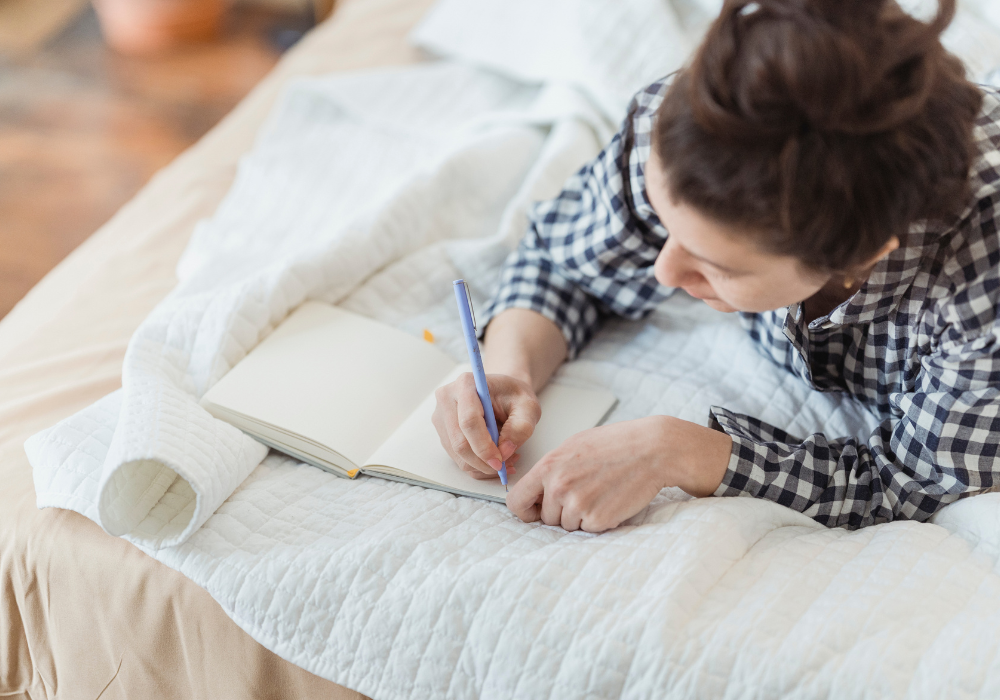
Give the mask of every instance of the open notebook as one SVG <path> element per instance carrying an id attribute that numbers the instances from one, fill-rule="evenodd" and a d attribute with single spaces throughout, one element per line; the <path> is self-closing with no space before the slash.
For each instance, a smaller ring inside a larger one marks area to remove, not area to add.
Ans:
<path id="1" fill-rule="evenodd" d="M 206 410 L 270 446 L 323 469 L 352 478 L 362 473 L 500 502 L 505 500 L 505 490 L 498 480 L 476 480 L 456 467 L 441 445 L 431 419 L 435 404 L 434 390 L 468 370 L 424 340 L 366 318 L 320 302 L 306 302 L 207 392 L 200 403 Z M 543 414 L 531 439 L 519 450 L 522 456 L 510 484 L 516 483 L 542 456 L 570 436 L 601 423 L 617 402 L 610 392 L 551 384 L 539 394 Z"/>

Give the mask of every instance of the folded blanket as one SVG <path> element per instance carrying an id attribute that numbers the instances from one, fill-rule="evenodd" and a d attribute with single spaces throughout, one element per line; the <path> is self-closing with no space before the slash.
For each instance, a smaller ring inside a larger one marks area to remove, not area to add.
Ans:
<path id="1" fill-rule="evenodd" d="M 943 697 L 955 689 L 990 696 L 999 692 L 1000 577 L 995 572 L 1000 531 L 993 494 L 950 505 L 938 518 L 945 526 L 899 522 L 855 532 L 825 530 L 809 519 L 776 504 L 750 499 L 690 499 L 675 490 L 664 490 L 647 509 L 613 532 L 597 536 L 520 522 L 499 505 L 376 479 L 345 480 L 271 452 L 198 408 L 197 399 L 301 301 L 322 298 L 417 334 L 429 327 L 444 350 L 460 360 L 464 350 L 450 291 L 452 278 L 472 279 L 479 304 L 494 284 L 499 264 L 523 233 L 529 203 L 555 194 L 571 171 L 596 154 L 611 126 L 574 89 L 559 85 L 528 87 L 470 67 L 439 65 L 299 82 L 287 92 L 215 216 L 199 226 L 179 266 L 179 285 L 138 330 L 126 354 L 122 389 L 28 441 L 39 505 L 75 509 L 201 584 L 236 622 L 269 649 L 319 675 L 378 698 L 472 697 L 849 696 Z M 576 362 L 561 368 L 554 381 L 606 385 L 622 400 L 611 421 L 665 412 L 703 423 L 713 403 L 752 413 L 795 434 L 865 431 L 874 418 L 840 395 L 816 393 L 757 354 L 735 320 L 681 295 L 644 322 L 610 321 Z"/>

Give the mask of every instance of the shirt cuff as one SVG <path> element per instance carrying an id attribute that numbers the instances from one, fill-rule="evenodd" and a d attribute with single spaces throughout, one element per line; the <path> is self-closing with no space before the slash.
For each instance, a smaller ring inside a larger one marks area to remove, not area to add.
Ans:
<path id="1" fill-rule="evenodd" d="M 735 413 L 720 407 L 711 407 L 709 426 L 725 433 L 732 439 L 731 456 L 723 479 L 713 496 L 745 496 L 760 497 L 768 483 L 766 465 L 774 460 L 775 443 L 797 444 L 801 441 L 776 428 L 751 417 Z"/>

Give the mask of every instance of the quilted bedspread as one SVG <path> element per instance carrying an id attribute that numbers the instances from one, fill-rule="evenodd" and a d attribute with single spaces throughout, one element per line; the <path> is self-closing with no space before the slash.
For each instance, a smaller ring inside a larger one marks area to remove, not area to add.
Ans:
<path id="1" fill-rule="evenodd" d="M 445 62 L 415 68 L 301 81 L 293 85 L 243 163 L 233 188 L 214 217 L 200 225 L 179 267 L 179 285 L 138 330 L 126 355 L 122 389 L 27 442 L 40 506 L 76 509 L 202 585 L 240 626 L 272 651 L 310 671 L 375 698 L 840 697 L 1000 697 L 1000 495 L 988 494 L 949 505 L 932 524 L 898 522 L 857 531 L 829 530 L 782 506 L 752 499 L 693 499 L 669 488 L 623 526 L 600 536 L 521 522 L 500 505 L 372 478 L 342 479 L 271 451 L 199 409 L 197 399 L 304 299 L 321 298 L 417 334 L 429 328 L 443 349 L 460 360 L 463 350 L 450 281 L 465 276 L 481 305 L 495 283 L 499 264 L 524 231 L 527 205 L 555 193 L 567 176 L 595 153 L 613 128 L 585 97 L 566 85 L 527 86 L 485 71 Z M 607 386 L 621 401 L 611 421 L 665 412 L 703 423 L 712 404 L 748 412 L 795 433 L 851 434 L 872 425 L 873 417 L 838 394 L 817 394 L 758 355 L 734 319 L 678 294 L 644 322 L 610 321 L 576 361 L 561 368 L 554 381 Z"/>

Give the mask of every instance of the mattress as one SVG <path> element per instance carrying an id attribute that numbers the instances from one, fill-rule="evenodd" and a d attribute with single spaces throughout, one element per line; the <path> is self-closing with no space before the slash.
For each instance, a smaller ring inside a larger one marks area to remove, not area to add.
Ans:
<path id="1" fill-rule="evenodd" d="M 211 215 L 231 184 L 240 155 L 246 151 L 282 87 L 295 76 L 414 62 L 419 58 L 404 38 L 430 4 L 430 0 L 344 0 L 333 17 L 306 37 L 244 101 L 209 134 L 160 173 L 109 222 L 40 282 L 0 325 L 0 698 L 273 698 L 304 697 L 357 698 L 362 696 L 308 673 L 269 652 L 243 632 L 202 588 L 76 513 L 57 509 L 38 510 L 23 444 L 26 438 L 120 387 L 123 356 L 132 331 L 175 284 L 174 269 L 197 221 Z"/>

